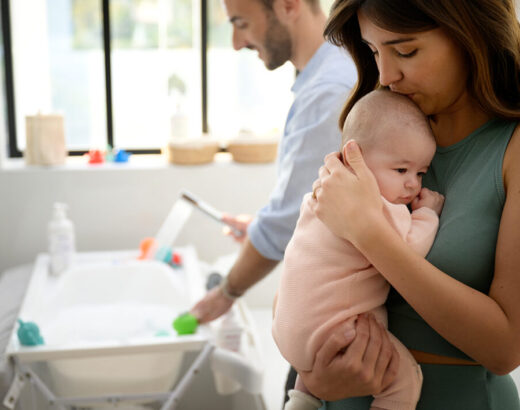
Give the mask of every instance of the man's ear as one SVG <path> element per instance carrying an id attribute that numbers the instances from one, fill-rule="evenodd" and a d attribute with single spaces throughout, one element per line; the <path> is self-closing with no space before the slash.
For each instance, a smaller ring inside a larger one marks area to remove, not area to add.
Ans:
<path id="1" fill-rule="evenodd" d="M 275 0 L 273 7 L 276 14 L 279 20 L 285 23 L 295 20 L 299 15 L 301 11 L 302 2 L 306 0 Z"/>

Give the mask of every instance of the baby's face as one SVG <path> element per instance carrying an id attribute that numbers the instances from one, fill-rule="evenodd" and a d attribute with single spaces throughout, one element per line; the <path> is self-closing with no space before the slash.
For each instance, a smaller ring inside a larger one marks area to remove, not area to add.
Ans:
<path id="1" fill-rule="evenodd" d="M 396 204 L 409 204 L 420 192 L 422 185 L 422 178 L 427 170 L 435 152 L 435 141 L 424 136 L 415 134 L 412 130 L 406 130 L 400 129 L 400 135 L 391 137 L 392 143 L 384 142 L 376 145 L 364 153 L 365 161 L 377 180 L 382 196 L 390 202 Z"/>

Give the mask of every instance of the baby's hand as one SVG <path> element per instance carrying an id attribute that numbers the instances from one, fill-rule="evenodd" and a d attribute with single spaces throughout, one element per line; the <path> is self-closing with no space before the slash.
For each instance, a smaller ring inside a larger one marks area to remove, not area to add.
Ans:
<path id="1" fill-rule="evenodd" d="M 418 196 L 412 201 L 411 206 L 412 210 L 418 209 L 422 207 L 426 207 L 430 208 L 440 215 L 443 207 L 444 201 L 444 196 L 438 192 L 432 191 L 426 188 L 422 188 Z"/>

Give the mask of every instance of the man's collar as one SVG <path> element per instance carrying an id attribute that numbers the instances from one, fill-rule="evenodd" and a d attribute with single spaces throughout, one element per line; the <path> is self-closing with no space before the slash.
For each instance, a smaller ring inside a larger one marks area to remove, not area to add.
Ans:
<path id="1" fill-rule="evenodd" d="M 333 45 L 326 41 L 318 48 L 318 49 L 302 70 L 299 72 L 291 89 L 292 93 L 297 93 L 305 83 L 309 77 L 313 75 L 316 69 L 321 62 L 323 57 Z"/>

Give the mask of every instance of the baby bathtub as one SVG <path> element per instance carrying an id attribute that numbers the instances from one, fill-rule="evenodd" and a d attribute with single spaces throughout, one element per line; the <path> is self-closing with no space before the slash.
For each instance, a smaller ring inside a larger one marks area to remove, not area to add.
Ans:
<path id="1" fill-rule="evenodd" d="M 19 316 L 23 320 L 38 323 L 46 345 L 33 347 L 20 346 L 14 331 L 6 353 L 22 363 L 45 362 L 48 371 L 49 386 L 56 395 L 63 397 L 97 396 L 115 394 L 147 394 L 169 391 L 176 382 L 184 353 L 201 349 L 208 339 L 210 330 L 202 325 L 194 335 L 177 337 L 170 324 L 178 314 L 186 311 L 204 292 L 195 252 L 192 247 L 178 249 L 183 259 L 182 268 L 172 268 L 159 261 L 136 261 L 134 252 L 110 252 L 79 254 L 75 266 L 57 277 L 48 275 L 48 255 L 38 255 L 33 274 Z"/>

